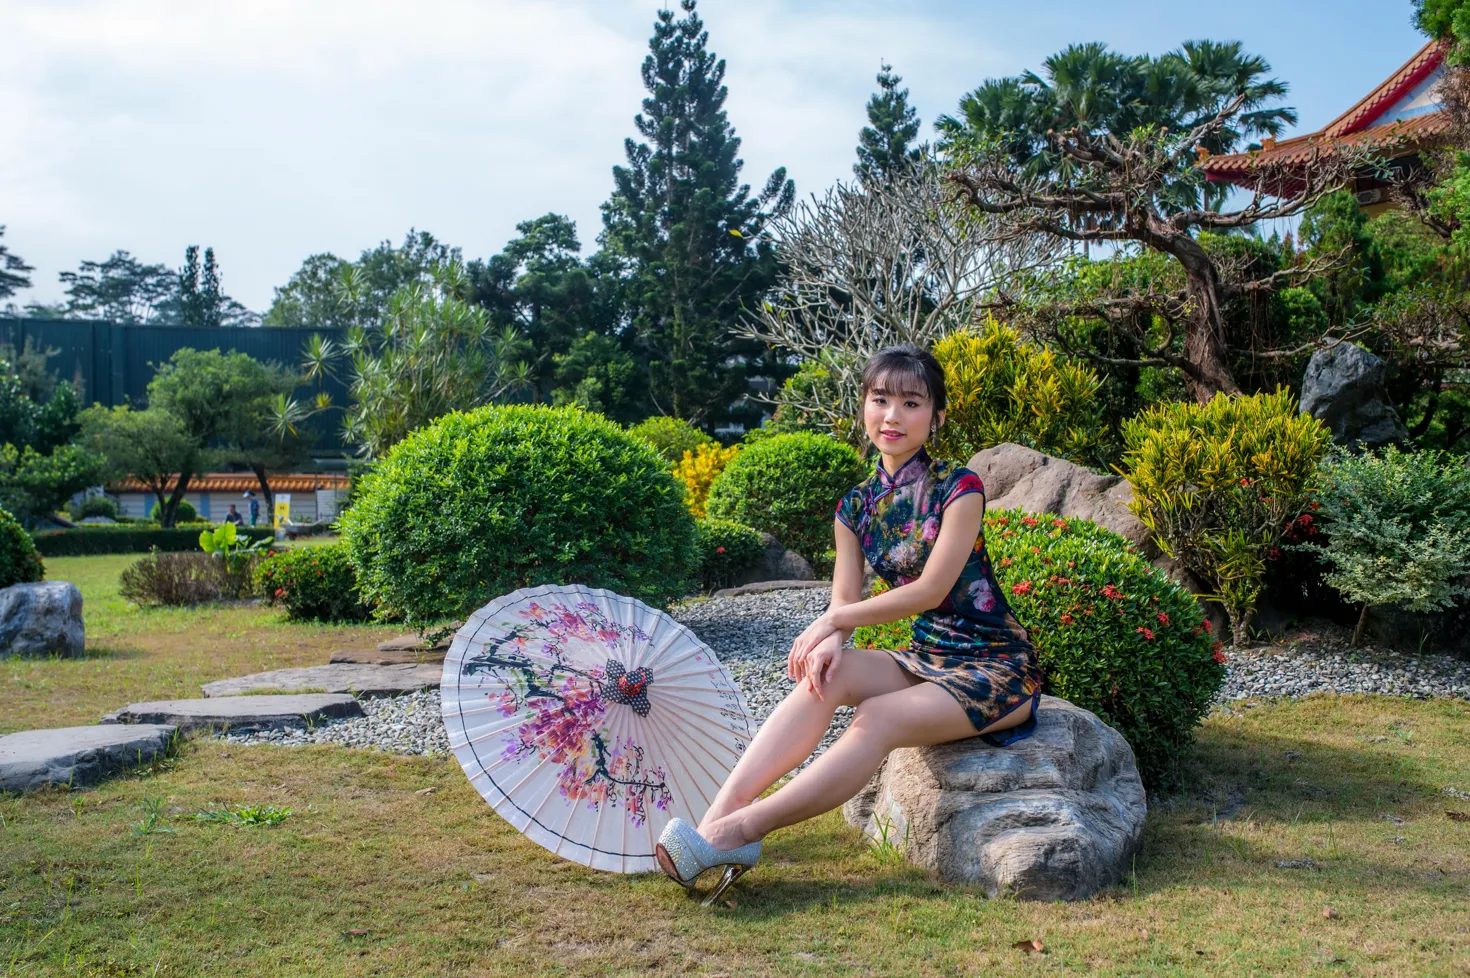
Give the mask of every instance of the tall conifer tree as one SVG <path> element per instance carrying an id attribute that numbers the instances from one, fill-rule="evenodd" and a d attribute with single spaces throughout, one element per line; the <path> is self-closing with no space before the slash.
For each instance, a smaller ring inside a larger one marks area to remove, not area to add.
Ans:
<path id="1" fill-rule="evenodd" d="M 917 164 L 924 156 L 924 147 L 912 145 L 920 129 L 916 111 L 908 102 L 908 90 L 899 88 L 901 77 L 893 74 L 891 65 L 882 62 L 877 79 L 879 90 L 872 95 L 866 107 L 869 124 L 861 130 L 857 149 L 858 163 L 854 165 L 854 173 L 864 185 L 888 184 L 902 168 Z"/>
<path id="2" fill-rule="evenodd" d="M 695 11 L 696 0 L 681 0 L 682 19 L 670 10 L 660 10 L 641 75 L 649 94 L 634 122 L 645 142 L 625 141 L 627 165 L 614 167 L 615 192 L 603 206 L 604 229 L 600 240 L 606 253 L 621 265 L 629 328 L 642 355 L 648 358 L 649 397 L 657 411 L 708 425 L 739 415 L 730 408 L 747 392 L 749 377 L 772 369 L 764 346 L 730 335 L 744 305 L 758 301 L 774 282 L 777 264 L 774 245 L 761 234 L 769 219 L 791 207 L 795 190 L 782 167 L 773 172 L 758 197 L 738 181 L 743 162 L 737 157 L 740 142 L 725 115 L 725 62 L 707 50 L 708 35 Z"/>

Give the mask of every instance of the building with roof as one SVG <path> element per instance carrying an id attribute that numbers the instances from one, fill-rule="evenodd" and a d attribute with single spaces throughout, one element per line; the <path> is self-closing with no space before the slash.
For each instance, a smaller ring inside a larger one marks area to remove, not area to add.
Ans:
<path id="1" fill-rule="evenodd" d="M 1418 165 L 1419 151 L 1440 141 L 1449 128 L 1449 120 L 1435 94 L 1444 74 L 1445 45 L 1439 41 L 1431 41 L 1384 81 L 1320 131 L 1283 140 L 1263 139 L 1260 148 L 1244 153 L 1209 156 L 1201 151 L 1201 166 L 1210 182 L 1225 182 L 1253 190 L 1268 174 L 1270 193 L 1293 193 L 1291 173 L 1306 167 L 1322 154 L 1370 152 L 1383 159 L 1391 170 Z M 1372 215 L 1389 207 L 1389 174 L 1362 169 L 1355 176 L 1353 189 L 1361 206 Z"/>
<path id="2" fill-rule="evenodd" d="M 341 473 L 283 474 L 268 474 L 267 480 L 277 499 L 289 494 L 292 522 L 310 522 L 334 518 L 347 497 L 348 477 Z M 195 509 L 200 518 L 220 522 L 232 502 L 248 520 L 248 500 L 244 493 L 252 491 L 260 503 L 259 525 L 271 525 L 272 519 L 258 481 L 252 472 L 237 473 L 213 473 L 197 475 L 190 479 L 184 497 Z M 118 500 L 120 516 L 146 518 L 157 500 L 148 486 L 134 477 L 104 485 L 104 492 Z M 170 477 L 166 491 L 171 492 L 178 479 Z"/>

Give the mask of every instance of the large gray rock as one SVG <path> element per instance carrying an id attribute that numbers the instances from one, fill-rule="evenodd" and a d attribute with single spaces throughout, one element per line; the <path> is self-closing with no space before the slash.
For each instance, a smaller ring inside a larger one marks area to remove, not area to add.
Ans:
<path id="1" fill-rule="evenodd" d="M 86 726 L 26 731 L 0 737 L 0 791 L 21 792 L 52 784 L 81 786 L 95 783 L 111 773 L 164 755 L 176 731 L 172 725 L 141 724 L 130 726 Z"/>
<path id="2" fill-rule="evenodd" d="M 361 716 L 363 709 L 353 696 L 341 694 L 301 694 L 297 695 L 263 695 L 153 701 L 131 704 L 102 718 L 103 724 L 170 724 L 185 732 L 205 728 L 255 730 L 302 726 L 327 718 Z"/>
<path id="3" fill-rule="evenodd" d="M 1032 513 L 1054 513 L 1062 517 L 1087 519 L 1119 534 L 1152 559 L 1160 554 L 1147 529 L 1128 507 L 1133 497 L 1131 485 L 1122 476 L 1102 474 L 1072 462 L 1054 457 L 1018 444 L 1007 443 L 977 452 L 967 463 L 967 467 L 976 472 L 984 482 L 987 509 L 1017 509 Z"/>
<path id="4" fill-rule="evenodd" d="M 884 832 L 905 847 L 909 861 L 936 871 L 945 880 L 980 886 L 991 897 L 1005 892 L 1029 900 L 1083 900 L 1122 879 L 1139 847 L 1148 808 L 1132 750 L 1122 736 L 1091 713 L 1049 695 L 1041 699 L 1036 733 L 1005 748 L 994 748 L 978 737 L 939 746 L 894 750 L 866 789 L 843 806 L 844 817 L 876 841 Z"/>
<path id="5" fill-rule="evenodd" d="M 437 630 L 447 630 L 447 635 L 436 642 L 431 642 L 416 633 L 410 633 L 380 642 L 377 646 L 378 651 L 385 652 L 447 651 L 454 633 L 463 626 L 464 622 L 459 621 L 450 623 Z"/>
<path id="6" fill-rule="evenodd" d="M 734 579 L 732 586 L 737 587 L 753 583 L 772 581 L 810 581 L 815 579 L 815 574 L 809 562 L 801 556 L 787 549 L 771 534 L 762 531 L 761 535 L 764 545 L 762 557 L 754 567 Z"/>
<path id="7" fill-rule="evenodd" d="M 36 583 L 20 583 L 0 590 L 0 657 L 43 657 L 54 655 L 65 657 L 78 657 L 84 654 L 84 629 L 81 592 L 72 583 L 61 581 L 44 581 Z"/>
<path id="8" fill-rule="evenodd" d="M 448 645 L 426 650 L 381 651 L 377 650 L 339 650 L 332 653 L 329 658 L 329 663 L 348 663 L 386 665 L 436 663 L 442 664 L 446 656 Z"/>
<path id="9" fill-rule="evenodd" d="M 1317 418 L 1329 428 L 1336 443 L 1352 448 L 1375 447 L 1407 439 L 1407 431 L 1388 397 L 1384 386 L 1385 366 L 1383 361 L 1362 348 L 1348 342 L 1338 342 L 1316 351 L 1310 359 L 1303 380 L 1300 410 Z"/>
<path id="10" fill-rule="evenodd" d="M 274 689 L 283 692 L 310 690 L 328 693 L 345 693 L 368 697 L 393 696 L 439 687 L 443 668 L 441 663 L 403 664 L 360 664 L 338 663 L 309 667 L 281 669 L 211 682 L 200 686 L 206 698 L 236 696 L 256 690 Z"/>

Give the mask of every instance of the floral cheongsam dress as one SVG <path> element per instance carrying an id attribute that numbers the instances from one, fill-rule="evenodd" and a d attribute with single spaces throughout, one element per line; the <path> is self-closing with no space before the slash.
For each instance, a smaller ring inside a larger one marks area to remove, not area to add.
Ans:
<path id="1" fill-rule="evenodd" d="M 937 607 L 919 614 L 914 622 L 912 642 L 907 650 L 888 650 L 900 666 L 917 677 L 940 685 L 963 706 L 977 732 L 1029 701 L 1033 704 L 1031 718 L 1017 726 L 985 737 L 991 744 L 1007 745 L 1032 733 L 1042 683 L 1035 652 L 1027 633 L 1009 609 L 991 568 L 982 530 L 952 590 Z M 970 470 L 948 462 L 933 461 L 922 448 L 891 478 L 880 461 L 873 476 L 849 492 L 839 503 L 835 516 L 855 534 L 870 565 L 893 588 L 918 579 L 938 535 L 945 509 L 962 495 L 985 492 L 980 477 Z"/>

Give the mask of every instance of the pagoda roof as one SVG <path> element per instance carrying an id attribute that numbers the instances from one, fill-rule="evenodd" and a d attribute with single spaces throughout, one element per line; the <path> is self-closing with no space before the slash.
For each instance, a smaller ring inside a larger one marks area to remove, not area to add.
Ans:
<path id="1" fill-rule="evenodd" d="M 1278 172 L 1300 165 L 1326 152 L 1379 150 L 1396 157 L 1409 154 L 1434 141 L 1448 129 L 1449 121 L 1432 92 L 1441 75 L 1446 48 L 1442 41 L 1429 42 L 1395 72 L 1321 130 L 1284 140 L 1265 138 L 1260 149 L 1248 152 L 1205 157 L 1200 162 L 1210 182 L 1228 182 L 1247 187 L 1254 185 L 1254 172 L 1264 166 Z"/>

